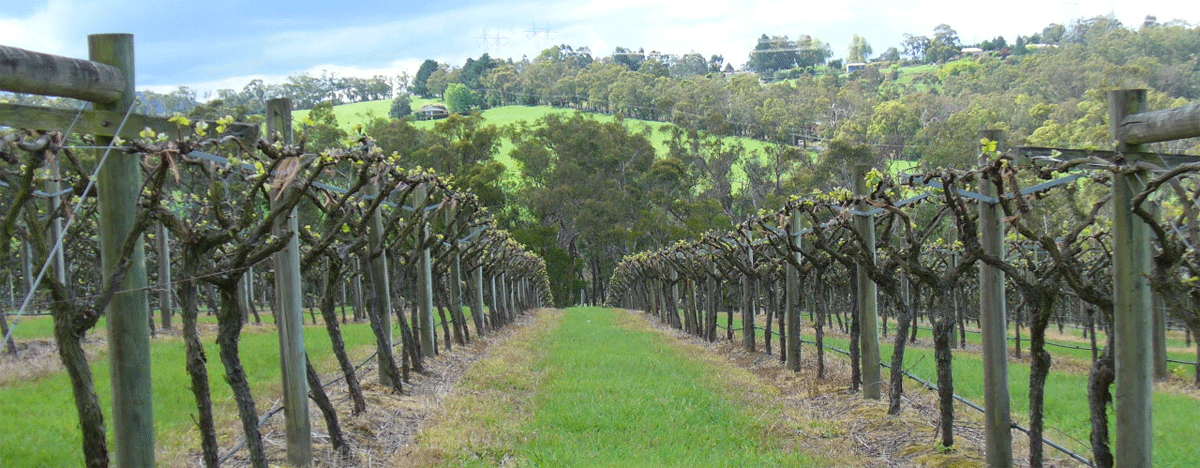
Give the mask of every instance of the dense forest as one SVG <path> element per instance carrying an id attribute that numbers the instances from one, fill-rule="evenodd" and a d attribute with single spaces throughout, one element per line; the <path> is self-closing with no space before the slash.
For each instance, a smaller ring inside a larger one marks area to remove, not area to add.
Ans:
<path id="1" fill-rule="evenodd" d="M 214 119 L 230 114 L 243 121 L 259 120 L 265 98 L 291 97 L 298 108 L 313 108 L 303 124 L 310 147 L 339 145 L 352 136 L 340 129 L 330 107 L 347 102 L 394 99 L 392 118 L 367 122 L 360 130 L 410 165 L 431 168 L 472 191 L 514 237 L 546 259 L 560 304 L 600 301 L 615 263 L 626 254 L 656 248 L 712 229 L 726 229 L 761 210 L 779 208 L 791 196 L 847 186 L 851 164 L 866 162 L 880 167 L 963 166 L 975 163 L 981 128 L 1004 129 L 1010 145 L 1110 149 L 1104 91 L 1117 88 L 1148 88 L 1150 109 L 1178 106 L 1200 98 L 1200 27 L 1147 17 L 1141 25 L 1125 25 L 1109 15 L 1050 25 L 1030 35 L 964 44 L 950 25 L 940 25 L 927 35 L 912 34 L 881 52 L 856 35 L 845 59 L 831 60 L 833 46 L 806 34 L 793 37 L 763 34 L 739 71 L 725 57 L 695 53 L 678 56 L 618 47 L 610 56 L 595 56 L 588 47 L 556 46 L 522 59 L 471 58 L 460 66 L 427 59 L 415 76 L 359 78 L 299 75 L 279 85 L 253 81 L 241 90 L 223 90 L 204 103 L 185 87 L 168 94 L 143 92 L 139 111 Z M 500 128 L 474 111 L 511 105 L 562 107 L 583 111 Z M 456 115 L 428 129 L 413 124 L 411 103 L 417 98 L 441 98 Z M 1184 140 L 1152 149 L 1179 153 L 1200 151 L 1196 140 Z M 748 149 L 733 136 L 766 141 L 764 149 Z M 626 126 L 628 118 L 675 125 Z M 502 147 L 517 167 L 507 167 L 496 159 Z M 852 73 L 845 72 L 845 61 L 867 64 Z M 616 119 L 600 119 L 588 113 L 612 114 Z"/>

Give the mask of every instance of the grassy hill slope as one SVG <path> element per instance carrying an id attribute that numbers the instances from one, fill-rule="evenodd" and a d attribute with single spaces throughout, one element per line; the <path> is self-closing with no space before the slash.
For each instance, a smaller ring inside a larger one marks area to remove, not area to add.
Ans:
<path id="1" fill-rule="evenodd" d="M 503 106 L 489 109 L 481 112 L 482 117 L 489 123 L 502 127 L 523 122 L 534 122 L 549 114 L 567 115 L 577 111 L 569 109 L 541 106 Z M 333 110 L 341 128 L 351 133 L 355 125 L 365 123 L 375 118 L 386 118 L 391 106 L 391 100 L 381 100 L 335 106 Z M 625 119 L 626 126 L 636 132 L 646 131 L 660 158 L 666 155 L 670 129 L 675 124 L 632 119 Z M 515 162 L 509 155 L 513 148 L 511 140 L 504 138 L 495 158 L 510 169 L 508 176 L 515 176 Z M 754 139 L 739 137 L 726 137 L 733 141 L 740 142 L 745 148 L 748 155 L 761 155 L 768 144 Z M 740 166 L 734 168 L 733 175 L 736 187 L 744 178 L 744 172 Z M 415 99 L 411 105 L 415 109 L 427 104 L 440 102 L 439 100 Z M 615 116 L 604 114 L 590 114 L 596 119 L 602 122 L 610 122 L 615 120 Z M 413 124 L 418 128 L 431 129 L 437 121 L 420 121 Z M 293 118 L 298 121 L 302 119 L 308 114 L 307 110 L 293 112 Z"/>

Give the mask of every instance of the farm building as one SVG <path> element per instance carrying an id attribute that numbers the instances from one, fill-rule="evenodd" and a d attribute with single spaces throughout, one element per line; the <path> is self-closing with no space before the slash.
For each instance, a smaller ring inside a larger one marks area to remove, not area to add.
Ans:
<path id="1" fill-rule="evenodd" d="M 434 120 L 447 118 L 450 114 L 446 107 L 442 105 L 430 104 L 421 107 L 417 112 L 417 116 L 418 120 Z"/>

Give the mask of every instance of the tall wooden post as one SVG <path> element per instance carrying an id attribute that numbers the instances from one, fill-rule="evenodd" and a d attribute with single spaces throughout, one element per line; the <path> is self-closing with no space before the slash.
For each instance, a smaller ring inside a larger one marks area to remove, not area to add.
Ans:
<path id="1" fill-rule="evenodd" d="M 802 310 L 802 303 L 800 295 L 800 275 L 797 267 L 789 263 L 786 267 L 786 289 L 787 303 L 785 312 L 786 316 L 787 341 L 786 346 L 786 367 L 793 371 L 799 371 L 801 366 L 801 354 L 800 341 Z M 801 248 L 803 240 L 800 233 L 803 228 L 803 218 L 798 210 L 792 212 L 788 234 L 792 239 L 792 243 L 797 249 Z M 800 262 L 803 256 L 798 252 L 790 252 L 796 262 Z"/>
<path id="2" fill-rule="evenodd" d="M 367 312 L 376 316 L 382 330 L 382 343 L 377 344 L 382 348 L 390 350 L 394 343 L 394 334 L 391 315 L 393 310 L 391 299 L 389 270 L 387 253 L 383 251 L 383 226 L 381 206 L 371 214 L 371 219 L 367 226 L 368 236 L 368 245 L 367 266 L 371 280 L 373 295 L 368 306 L 372 309 Z M 396 383 L 391 381 L 390 372 L 378 372 L 378 382 L 386 388 L 394 388 Z M 387 353 L 379 352 L 377 358 L 379 370 L 388 368 L 391 364 Z M 377 184 L 373 182 L 365 187 L 367 197 L 376 197 L 380 196 Z M 358 297 L 362 296 L 361 279 L 356 284 Z"/>
<path id="3" fill-rule="evenodd" d="M 455 252 L 453 256 L 449 259 L 449 278 L 450 306 L 452 311 L 458 311 L 459 317 L 453 318 L 456 322 L 461 319 L 465 319 L 462 310 L 464 304 L 462 290 L 461 257 L 461 253 Z M 467 330 L 467 324 L 465 323 L 456 323 L 465 333 Z M 470 335 L 464 334 L 464 338 Z"/>
<path id="4" fill-rule="evenodd" d="M 356 322 L 364 318 L 365 308 L 363 294 L 363 282 L 364 270 L 360 258 L 356 256 L 354 259 L 354 271 L 358 274 L 355 274 L 352 280 L 354 308 L 354 319 Z"/>
<path id="5" fill-rule="evenodd" d="M 754 276 L 744 274 L 742 284 L 742 321 L 743 341 L 744 349 L 749 352 L 754 352 L 756 347 L 755 332 L 756 332 L 755 317 L 755 299 L 754 295 L 756 290 Z M 755 263 L 753 248 L 751 245 L 746 245 L 746 252 L 748 264 L 752 269 Z"/>
<path id="6" fill-rule="evenodd" d="M 171 259 L 171 253 L 169 243 L 169 232 L 163 224 L 159 223 L 156 225 L 159 255 L 159 285 L 160 283 L 159 299 L 161 326 L 164 329 L 171 329 L 172 325 L 171 321 L 173 313 L 173 302 L 172 292 L 173 290 L 170 265 Z"/>
<path id="7" fill-rule="evenodd" d="M 1162 379 L 1167 378 L 1170 374 L 1168 363 L 1166 336 L 1166 321 L 1165 308 L 1160 297 L 1154 293 L 1153 298 L 1153 349 L 1154 375 L 1155 379 Z"/>
<path id="8" fill-rule="evenodd" d="M 419 310 L 418 323 L 422 354 L 427 357 L 436 357 L 436 334 L 434 312 L 432 262 L 429 248 L 420 248 L 417 254 L 417 270 L 416 293 Z M 426 205 L 427 189 L 424 185 L 414 190 L 412 205 L 416 210 L 415 215 L 421 224 L 417 229 L 418 245 L 424 244 L 429 234 L 429 228 L 423 211 Z"/>
<path id="9" fill-rule="evenodd" d="M 308 408 L 308 386 L 303 321 L 303 290 L 301 284 L 300 257 L 297 211 L 294 207 L 286 217 L 277 219 L 275 229 L 276 236 L 290 236 L 287 245 L 274 256 L 276 288 L 276 299 L 279 306 L 278 322 L 285 416 L 288 460 L 291 465 L 304 467 L 312 465 L 312 450 L 310 424 Z M 271 99 L 267 103 L 267 119 L 268 135 L 277 131 L 285 144 L 292 144 L 292 108 L 290 99 Z M 290 187 L 281 187 L 281 192 L 272 194 L 272 208 Z"/>
<path id="10" fill-rule="evenodd" d="M 130 267 L 117 291 L 124 291 L 115 295 L 107 307 L 109 356 L 113 394 L 114 466 L 153 467 L 155 450 L 152 407 L 151 358 L 149 348 L 149 313 L 144 244 L 138 241 L 129 259 Z M 123 259 L 120 255 L 127 238 L 133 234 L 142 182 L 140 156 L 113 150 L 98 175 L 99 222 L 102 270 L 106 278 L 114 272 Z M 127 78 L 123 97 L 110 104 L 97 104 L 95 108 L 126 114 L 132 105 L 134 97 L 134 53 L 133 36 L 128 34 L 89 35 L 89 60 L 114 66 L 122 70 Z M 111 138 L 97 138 L 101 146 L 111 144 Z"/>
<path id="11" fill-rule="evenodd" d="M 860 324 L 860 337 L 861 368 L 864 398 L 877 400 L 881 398 L 882 383 L 880 365 L 880 348 L 878 336 L 878 319 L 877 286 L 867 275 L 865 267 L 859 266 L 856 273 Z M 875 231 L 873 215 L 856 215 L 855 220 L 858 232 L 863 239 L 873 261 L 875 254 Z M 871 168 L 869 165 L 856 165 L 854 176 L 854 194 L 860 196 L 868 195 L 869 189 L 866 185 L 866 176 Z M 866 203 L 859 203 L 856 208 L 861 212 L 870 209 Z"/>
<path id="12" fill-rule="evenodd" d="M 482 260 L 472 268 L 472 300 L 471 304 L 472 312 L 476 325 L 478 335 L 483 336 L 486 328 L 490 327 L 491 323 L 485 314 L 483 283 L 483 271 Z"/>
<path id="13" fill-rule="evenodd" d="M 497 282 L 497 277 L 494 273 L 489 275 L 490 291 L 491 305 L 490 309 L 491 325 L 494 330 L 498 329 L 506 322 L 503 317 L 502 308 L 499 301 Z"/>
<path id="14" fill-rule="evenodd" d="M 1013 465 L 1011 424 L 1011 415 L 1006 337 L 1006 310 L 1005 275 L 1001 270 L 980 261 L 980 320 L 984 369 L 986 454 L 989 467 L 1009 467 Z M 1004 258 L 1004 228 L 998 203 L 979 202 L 979 234 L 983 250 L 989 255 L 998 258 Z M 985 179 L 980 182 L 979 192 L 984 196 L 999 197 L 993 181 Z M 980 133 L 982 139 L 999 142 L 1003 139 L 1003 132 L 995 130 L 986 130 Z"/>
<path id="15" fill-rule="evenodd" d="M 45 183 L 46 191 L 52 195 L 49 199 L 49 212 L 57 214 L 62 204 L 59 193 L 61 189 L 59 158 L 55 157 L 47 161 L 49 176 Z M 67 279 L 67 271 L 65 257 L 65 245 L 61 245 L 51 253 L 55 281 L 65 285 Z M 62 217 L 55 216 L 50 224 L 51 235 L 50 239 L 51 245 L 57 245 L 63 237 L 64 222 Z M 164 328 L 170 327 L 164 324 Z"/>
<path id="16" fill-rule="evenodd" d="M 1152 299 L 1148 281 L 1151 271 L 1151 250 L 1149 228 L 1133 212 L 1132 198 L 1146 188 L 1146 175 L 1142 170 L 1117 173 L 1113 182 L 1113 224 L 1114 314 L 1116 439 L 1114 446 L 1115 464 L 1121 467 L 1152 466 L 1153 431 L 1152 422 L 1153 358 L 1152 339 Z M 1109 116 L 1111 133 L 1118 142 L 1116 150 L 1124 154 L 1128 161 L 1138 161 L 1141 145 L 1128 144 L 1120 139 L 1119 127 L 1125 116 L 1142 112 L 1146 101 L 1146 90 L 1116 90 L 1109 92 Z"/>

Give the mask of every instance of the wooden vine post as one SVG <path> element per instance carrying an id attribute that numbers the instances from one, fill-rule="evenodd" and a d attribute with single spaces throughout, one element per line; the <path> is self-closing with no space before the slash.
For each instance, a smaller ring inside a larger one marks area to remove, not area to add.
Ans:
<path id="1" fill-rule="evenodd" d="M 472 315 L 476 318 L 477 328 L 477 332 L 480 336 L 484 334 L 484 329 L 494 327 L 492 321 L 485 313 L 484 302 L 483 261 L 481 257 L 475 264 L 471 271 L 472 286 L 471 295 L 471 303 Z M 483 327 L 478 326 L 482 323 Z"/>
<path id="2" fill-rule="evenodd" d="M 418 323 L 422 355 L 431 358 L 437 355 L 436 344 L 436 333 L 434 313 L 433 285 L 431 251 L 425 244 L 429 234 L 429 226 L 424 214 L 425 206 L 427 202 L 428 188 L 423 184 L 414 191 L 413 198 L 414 215 L 420 224 L 417 228 L 417 271 L 416 292 L 418 308 Z"/>
<path id="3" fill-rule="evenodd" d="M 800 271 L 795 265 L 788 263 L 786 267 L 786 329 L 787 341 L 785 345 L 786 353 L 785 367 L 795 372 L 799 371 L 801 367 L 801 354 L 800 341 L 802 308 L 802 303 L 800 295 Z M 803 237 L 801 233 L 803 229 L 803 217 L 798 209 L 792 211 L 789 225 L 787 229 L 787 235 L 791 237 L 794 250 L 789 254 L 794 256 L 794 260 L 798 263 L 803 260 L 798 250 L 802 248 Z"/>
<path id="4" fill-rule="evenodd" d="M 171 270 L 170 266 L 171 258 L 169 232 L 165 226 L 159 222 L 156 226 L 156 238 L 158 245 L 158 268 L 160 289 L 159 294 L 159 302 L 162 329 L 172 329 L 171 321 L 173 312 Z"/>
<path id="5" fill-rule="evenodd" d="M 390 288 L 389 269 L 387 261 L 387 254 L 382 250 L 384 232 L 381 203 L 371 214 L 371 220 L 367 223 L 368 239 L 368 251 L 367 266 L 373 287 L 374 295 L 370 305 L 372 314 L 376 316 L 382 332 L 380 348 L 390 350 L 394 342 L 394 333 L 391 319 L 392 307 Z M 395 387 L 396 382 L 392 382 L 389 372 L 377 372 L 380 385 L 389 388 Z M 365 187 L 367 197 L 380 197 L 378 181 L 373 181 Z M 378 369 L 385 369 L 391 366 L 387 353 L 378 353 Z M 357 295 L 362 296 L 361 279 L 356 285 Z"/>
<path id="6" fill-rule="evenodd" d="M 129 269 L 117 289 L 120 293 L 116 294 L 106 308 L 109 355 L 113 396 L 114 466 L 154 467 L 155 451 L 153 420 L 152 367 L 149 345 L 149 311 L 144 244 L 138 241 L 129 258 Z M 141 158 L 137 155 L 112 150 L 98 175 L 99 227 L 102 270 L 106 279 L 120 267 L 122 251 L 135 226 L 142 182 Z M 135 87 L 133 35 L 128 34 L 104 34 L 88 36 L 90 60 L 116 67 L 125 77 L 125 87 L 119 99 L 106 103 L 96 102 L 97 110 L 126 114 L 133 104 Z M 111 137 L 101 137 L 96 139 L 101 146 L 110 145 Z"/>
<path id="7" fill-rule="evenodd" d="M 1116 437 L 1114 450 L 1116 466 L 1152 466 L 1153 429 L 1151 412 L 1153 372 L 1152 357 L 1152 304 L 1149 282 L 1151 254 L 1149 228 L 1133 213 L 1132 198 L 1146 188 L 1146 174 L 1141 170 L 1128 170 L 1117 173 L 1113 185 L 1113 241 L 1115 381 Z M 1142 145 L 1129 143 L 1119 137 L 1118 127 L 1125 117 L 1143 111 L 1146 99 L 1145 90 L 1117 90 L 1109 92 L 1109 114 L 1112 133 L 1117 140 L 1117 151 L 1124 154 L 1129 162 L 1136 162 Z"/>
<path id="8" fill-rule="evenodd" d="M 756 329 L 755 320 L 755 278 L 748 272 L 743 275 L 742 284 L 742 325 L 744 349 L 748 352 L 755 352 L 755 335 Z M 753 247 L 748 237 L 746 250 L 748 270 L 753 270 L 755 262 Z"/>
<path id="9" fill-rule="evenodd" d="M 996 468 L 1013 466 L 1010 399 L 1007 351 L 1005 276 L 1002 270 L 980 261 L 979 285 L 980 293 L 980 320 L 984 374 L 985 408 L 985 449 L 988 466 Z M 995 198 L 994 202 L 979 202 L 979 228 L 981 245 L 986 254 L 995 258 L 1004 258 L 1004 230 L 995 181 L 984 178 L 980 183 L 979 192 L 986 197 Z M 995 130 L 981 131 L 981 139 L 1000 143 L 1003 138 L 1003 132 Z M 980 164 L 986 164 L 989 158 L 985 153 Z"/>
<path id="10" fill-rule="evenodd" d="M 308 403 L 308 388 L 303 319 L 303 291 L 301 281 L 297 210 L 293 207 L 288 215 L 277 220 L 274 230 L 277 237 L 290 236 L 287 245 L 274 256 L 277 304 L 279 308 L 278 324 L 283 386 L 283 402 L 286 423 L 287 457 L 290 465 L 301 467 L 311 466 L 313 458 Z M 267 103 L 267 119 L 268 135 L 277 132 L 284 144 L 292 144 L 291 99 L 270 99 Z M 282 186 L 272 191 L 272 208 L 290 187 Z"/>
<path id="11" fill-rule="evenodd" d="M 876 284 L 867 275 L 866 269 L 860 266 L 856 273 L 858 301 L 859 306 L 861 367 L 864 399 L 881 400 L 882 380 L 880 366 L 881 361 L 878 334 L 878 301 Z M 875 258 L 875 231 L 873 215 L 863 213 L 855 215 L 855 223 L 859 234 L 863 240 L 865 248 L 869 249 L 871 258 Z M 869 165 L 856 165 L 854 175 L 854 195 L 865 196 L 869 194 L 869 189 L 866 184 L 866 177 L 871 168 Z M 857 206 L 858 212 L 864 212 L 870 208 L 866 203 L 860 202 Z"/>

